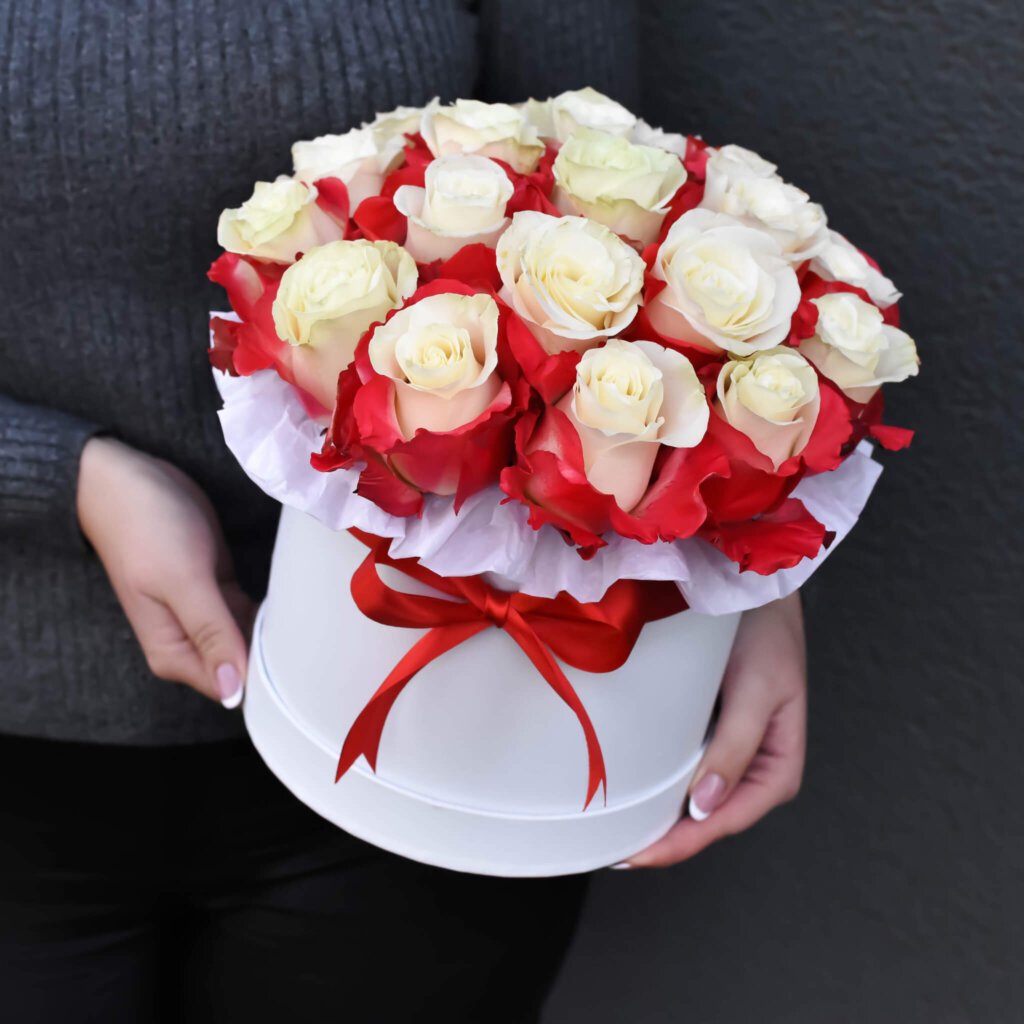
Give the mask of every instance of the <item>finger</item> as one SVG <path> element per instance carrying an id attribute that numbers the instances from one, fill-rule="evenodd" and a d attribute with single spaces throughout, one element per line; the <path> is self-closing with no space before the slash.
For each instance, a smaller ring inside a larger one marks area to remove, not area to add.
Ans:
<path id="1" fill-rule="evenodd" d="M 151 671 L 160 679 L 185 684 L 203 692 L 208 683 L 206 669 L 186 631 L 178 619 L 162 600 L 148 595 L 134 593 L 121 599 L 124 609 Z"/>
<path id="2" fill-rule="evenodd" d="M 805 755 L 806 701 L 798 697 L 780 707 L 769 726 L 763 746 L 749 763 L 746 774 L 732 790 L 727 800 L 706 821 L 683 817 L 665 836 L 625 861 L 630 867 L 664 867 L 692 857 L 716 841 L 750 827 L 773 809 L 796 796 L 799 790 Z"/>
<path id="3" fill-rule="evenodd" d="M 251 644 L 252 632 L 256 615 L 258 611 L 258 605 L 241 588 L 237 582 L 229 582 L 221 585 L 225 600 L 242 633 L 247 647 Z"/>
<path id="4" fill-rule="evenodd" d="M 748 828 L 763 817 L 781 801 L 773 791 L 771 783 L 743 779 L 734 789 L 728 800 L 713 817 L 706 821 L 701 821 L 683 817 L 660 839 L 626 861 L 632 867 L 667 867 L 692 857 L 718 840 Z"/>
<path id="5" fill-rule="evenodd" d="M 241 628 L 233 613 L 223 590 L 214 577 L 192 579 L 187 589 L 180 595 L 171 595 L 166 601 L 181 623 L 203 665 L 203 678 L 197 689 L 230 708 L 236 707 L 241 701 L 247 664 L 247 644 Z M 233 593 L 232 600 L 238 601 L 237 593 Z"/>
<path id="6" fill-rule="evenodd" d="M 744 675 L 723 685 L 723 701 L 718 721 L 712 738 L 690 785 L 688 808 L 690 816 L 697 821 L 703 821 L 724 802 L 745 773 L 758 750 L 765 735 L 774 710 L 772 691 L 755 677 Z"/>

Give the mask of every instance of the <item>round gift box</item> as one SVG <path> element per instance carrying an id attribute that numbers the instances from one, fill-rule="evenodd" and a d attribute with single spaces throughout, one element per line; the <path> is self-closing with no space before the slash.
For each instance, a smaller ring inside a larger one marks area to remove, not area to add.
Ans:
<path id="1" fill-rule="evenodd" d="M 585 872 L 624 859 L 662 836 L 681 815 L 687 788 L 698 762 L 740 613 L 711 617 L 687 610 L 645 626 L 627 662 L 617 670 L 595 674 L 561 665 L 590 716 L 603 751 L 607 777 L 607 803 L 600 788 L 585 811 L 588 755 L 580 723 L 509 635 L 499 628 L 486 629 L 427 665 L 400 693 L 385 724 L 374 773 L 362 757 L 335 783 L 338 758 L 345 735 L 361 708 L 424 630 L 382 625 L 364 616 L 353 602 L 349 582 L 368 550 L 359 540 L 287 505 L 283 505 L 267 594 L 255 624 L 243 710 L 252 741 L 272 771 L 301 801 L 349 833 L 397 854 L 454 870 L 500 876 L 545 876 Z M 443 596 L 394 569 L 379 569 L 391 589 Z"/>

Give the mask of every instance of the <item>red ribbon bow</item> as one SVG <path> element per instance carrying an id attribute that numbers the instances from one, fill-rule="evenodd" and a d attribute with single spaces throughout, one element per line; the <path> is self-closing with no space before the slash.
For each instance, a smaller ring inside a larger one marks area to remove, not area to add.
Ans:
<path id="1" fill-rule="evenodd" d="M 413 558 L 394 559 L 387 553 L 390 541 L 352 528 L 349 532 L 371 549 L 351 579 L 351 591 L 356 604 L 368 618 L 386 625 L 430 630 L 406 653 L 362 709 L 346 735 L 338 763 L 336 782 L 363 753 L 374 772 L 382 730 L 391 708 L 404 686 L 427 664 L 464 641 L 492 626 L 503 629 L 516 641 L 554 691 L 575 712 L 586 738 L 589 772 L 585 811 L 601 784 L 607 804 L 607 783 L 602 751 L 588 713 L 554 656 L 581 670 L 606 673 L 624 665 L 644 625 L 686 609 L 687 605 L 677 586 L 671 581 L 618 580 L 598 602 L 583 603 L 562 590 L 555 598 L 544 598 L 492 588 L 479 576 L 447 577 L 434 574 Z M 391 566 L 459 601 L 400 592 L 388 587 L 376 572 L 379 565 Z"/>

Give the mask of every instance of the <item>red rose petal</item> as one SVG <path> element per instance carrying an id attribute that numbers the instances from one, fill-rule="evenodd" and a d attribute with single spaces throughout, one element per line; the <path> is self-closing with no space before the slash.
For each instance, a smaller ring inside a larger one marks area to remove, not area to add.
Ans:
<path id="1" fill-rule="evenodd" d="M 802 502 L 794 498 L 788 498 L 775 512 L 743 522 L 710 526 L 701 531 L 701 536 L 713 544 L 740 567 L 740 571 L 750 571 L 763 575 L 768 575 L 780 569 L 793 567 L 806 557 L 813 557 L 820 551 L 830 532 L 808 512 Z"/>

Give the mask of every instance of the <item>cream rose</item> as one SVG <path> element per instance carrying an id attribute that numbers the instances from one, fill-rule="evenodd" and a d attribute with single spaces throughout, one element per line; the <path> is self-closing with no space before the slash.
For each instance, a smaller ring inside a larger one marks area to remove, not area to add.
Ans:
<path id="1" fill-rule="evenodd" d="M 414 291 L 418 280 L 415 262 L 402 247 L 387 241 L 350 240 L 334 242 L 311 249 L 283 274 L 271 309 L 278 337 L 296 347 L 293 357 L 297 381 L 329 410 L 334 404 L 338 375 L 351 361 L 358 341 L 367 328 L 397 306 Z"/>
<path id="2" fill-rule="evenodd" d="M 224 210 L 218 219 L 217 242 L 224 250 L 255 258 L 282 263 L 293 263 L 298 253 L 343 237 L 345 228 L 317 206 L 317 189 L 287 176 L 280 176 L 273 182 L 256 182 L 251 196 L 240 207 Z"/>
<path id="3" fill-rule="evenodd" d="M 652 126 L 641 118 L 637 121 L 629 135 L 630 141 L 642 145 L 661 149 L 674 154 L 681 158 L 685 157 L 687 150 L 687 139 L 685 135 L 665 131 L 661 128 Z"/>
<path id="4" fill-rule="evenodd" d="M 433 160 L 426 168 L 424 188 L 406 185 L 396 190 L 393 201 L 396 208 L 407 218 L 408 230 L 405 247 L 416 260 L 423 263 L 449 258 L 465 244 L 480 243 L 494 247 L 500 235 L 511 222 L 505 215 L 505 207 L 513 193 L 513 185 L 504 170 L 492 160 L 481 156 L 453 154 Z"/>
<path id="5" fill-rule="evenodd" d="M 557 407 L 569 417 L 580 437 L 587 480 L 598 490 L 612 495 L 624 511 L 634 508 L 647 489 L 659 446 L 694 447 L 706 433 L 709 416 L 705 393 L 690 362 L 683 355 L 653 342 L 610 339 L 604 346 L 584 352 L 578 366 L 575 387 L 560 400 Z"/>
<path id="6" fill-rule="evenodd" d="M 758 177 L 769 178 L 778 178 L 777 165 L 769 161 L 750 149 L 734 144 L 727 144 L 712 151 L 708 158 L 717 157 L 717 167 L 732 166 L 736 169 L 741 169 Z"/>
<path id="7" fill-rule="evenodd" d="M 729 424 L 750 438 L 756 448 L 771 460 L 775 469 L 788 459 L 804 449 L 816 422 L 820 406 L 820 396 L 816 372 L 804 357 L 790 347 L 782 346 L 724 364 L 718 376 L 716 409 Z"/>
<path id="8" fill-rule="evenodd" d="M 645 265 L 635 250 L 608 228 L 582 217 L 555 217 L 533 211 L 519 211 L 497 242 L 497 265 L 503 284 L 500 296 L 515 310 L 549 354 L 570 350 L 582 352 L 623 330 L 634 318 L 640 303 Z"/>
<path id="9" fill-rule="evenodd" d="M 295 177 L 308 184 L 327 177 L 337 178 L 344 182 L 349 192 L 350 210 L 354 210 L 364 198 L 379 193 L 383 178 L 379 167 L 377 149 L 373 134 L 367 127 L 353 129 L 343 135 L 323 135 L 312 140 L 296 142 L 292 147 L 292 158 Z"/>
<path id="10" fill-rule="evenodd" d="M 678 157 L 661 149 L 633 144 L 624 138 L 588 128 L 580 128 L 564 142 L 553 164 L 556 185 L 553 198 L 556 206 L 565 214 L 582 214 L 643 245 L 647 245 L 657 237 L 671 200 L 686 179 L 686 171 Z"/>
<path id="11" fill-rule="evenodd" d="M 627 136 L 637 122 L 637 117 L 625 107 L 590 86 L 577 90 L 569 90 L 545 101 L 529 100 L 522 107 L 530 123 L 536 128 L 541 136 L 563 142 L 580 128 L 598 129 L 614 135 Z"/>
<path id="12" fill-rule="evenodd" d="M 377 154 L 378 167 L 382 175 L 386 175 L 397 166 L 408 142 L 404 135 L 418 132 L 425 108 L 400 106 L 390 111 L 377 114 L 374 120 L 363 125 L 372 134 Z M 438 98 L 434 97 L 426 106 L 432 108 L 438 106 Z"/>
<path id="13" fill-rule="evenodd" d="M 809 269 L 825 280 L 843 282 L 863 289 L 875 304 L 885 309 L 899 300 L 902 296 L 891 280 L 870 264 L 861 252 L 840 233 L 829 229 L 827 245 L 811 260 Z"/>
<path id="14" fill-rule="evenodd" d="M 326 134 L 307 141 L 296 142 L 292 147 L 294 176 L 308 184 L 325 177 L 339 178 L 347 185 L 352 211 L 366 198 L 379 194 L 384 176 L 398 165 L 407 142 L 404 134 L 418 131 L 424 108 L 398 107 L 391 111 L 378 114 L 374 120 L 342 134 Z M 430 104 L 437 106 L 436 97 Z"/>
<path id="15" fill-rule="evenodd" d="M 807 193 L 785 181 L 776 173 L 776 166 L 753 152 L 737 146 L 727 146 L 713 151 L 707 162 L 705 191 L 701 206 L 739 219 L 772 235 L 791 262 L 798 263 L 815 256 L 828 242 L 826 214 L 820 204 L 811 202 Z"/>
<path id="16" fill-rule="evenodd" d="M 503 383 L 496 371 L 499 312 L 496 302 L 488 295 L 437 294 L 401 310 L 375 329 L 369 343 L 369 356 L 375 371 L 396 381 L 395 411 L 400 430 L 407 440 L 419 429 L 445 433 L 478 418 L 494 400 Z"/>
<path id="17" fill-rule="evenodd" d="M 797 275 L 771 236 L 724 215 L 700 208 L 688 211 L 673 224 L 658 251 L 653 270 L 654 276 L 667 284 L 646 306 L 650 322 L 659 333 L 716 352 L 724 350 L 740 356 L 779 345 L 788 335 L 792 317 L 801 300 Z"/>
<path id="18" fill-rule="evenodd" d="M 536 129 L 528 123 L 523 112 L 507 104 L 498 103 L 490 104 L 475 100 L 460 99 L 450 105 L 425 107 L 421 120 L 420 131 L 429 150 L 436 157 L 453 153 L 475 154 L 502 160 L 519 173 L 531 173 L 545 149 Z"/>
<path id="19" fill-rule="evenodd" d="M 811 300 L 818 310 L 818 320 L 815 335 L 801 342 L 799 351 L 854 401 L 867 402 L 881 384 L 902 381 L 918 373 L 919 359 L 914 342 L 904 331 L 884 323 L 879 309 L 851 293 L 837 291 Z"/>

